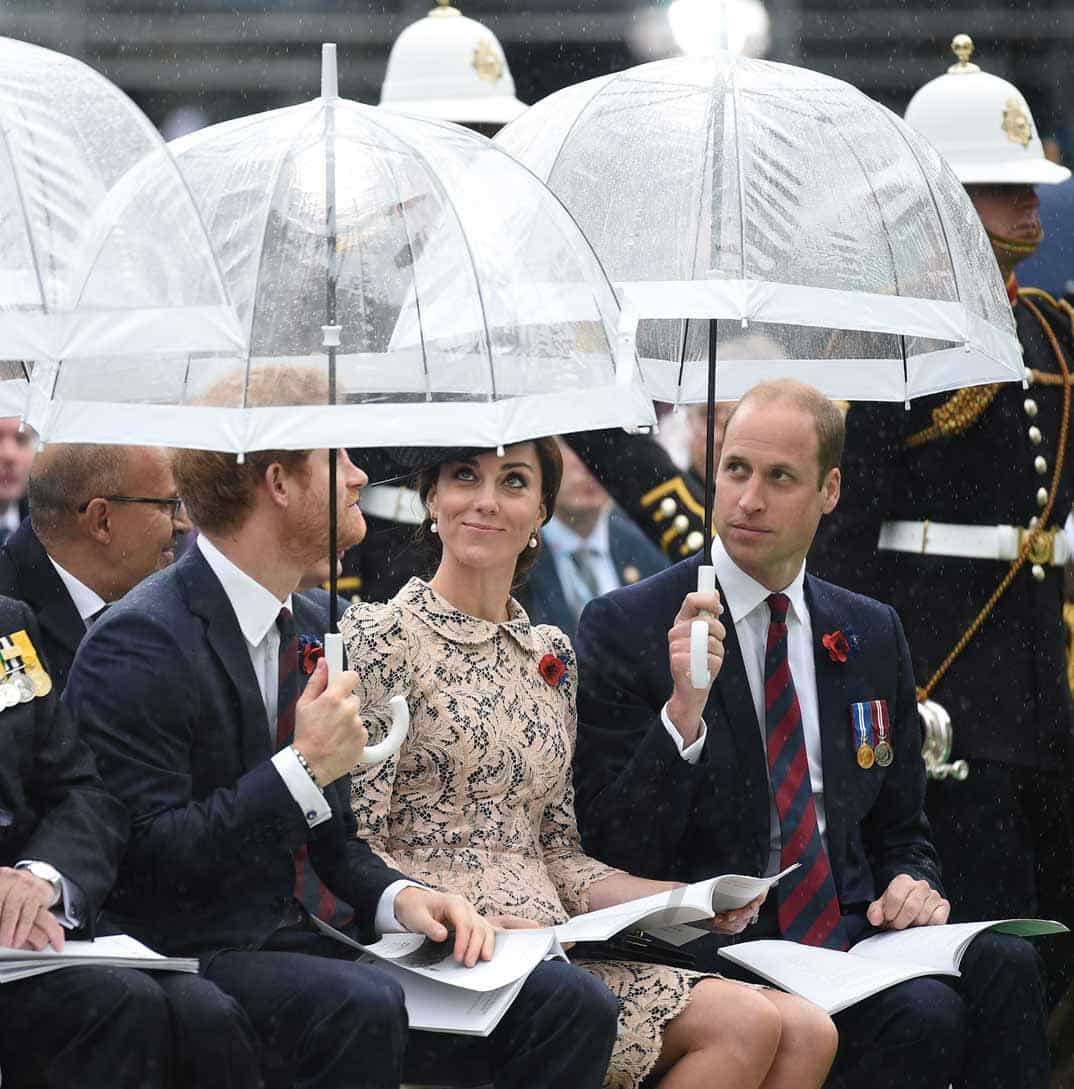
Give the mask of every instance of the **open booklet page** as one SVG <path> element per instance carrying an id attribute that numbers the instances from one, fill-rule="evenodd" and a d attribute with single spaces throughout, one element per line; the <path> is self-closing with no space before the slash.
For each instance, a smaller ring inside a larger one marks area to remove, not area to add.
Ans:
<path id="1" fill-rule="evenodd" d="M 63 951 L 59 952 L 49 947 L 41 951 L 0 948 L 0 984 L 68 967 L 89 964 L 196 973 L 199 961 L 195 958 L 170 958 L 157 953 L 128 935 L 121 934 L 101 937 L 92 942 L 78 940 L 66 942 Z"/>
<path id="2" fill-rule="evenodd" d="M 783 989 L 810 1000 L 831 1015 L 900 982 L 929 975 L 959 976 L 958 966 L 967 947 L 977 935 L 987 930 L 1024 936 L 1061 933 L 1068 930 L 1063 924 L 1045 920 L 1014 919 L 910 928 L 906 930 L 881 932 L 863 940 L 846 952 L 807 946 L 783 940 L 763 940 L 736 944 L 720 950 L 720 955 L 749 969 Z"/>

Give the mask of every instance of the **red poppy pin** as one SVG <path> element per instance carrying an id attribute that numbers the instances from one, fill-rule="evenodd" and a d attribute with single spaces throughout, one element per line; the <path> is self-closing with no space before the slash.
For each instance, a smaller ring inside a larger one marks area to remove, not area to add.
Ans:
<path id="1" fill-rule="evenodd" d="M 854 630 L 848 627 L 822 635 L 822 644 L 827 651 L 831 661 L 842 664 L 846 662 L 858 649 L 858 638 Z"/>
<path id="2" fill-rule="evenodd" d="M 309 675 L 314 672 L 317 662 L 324 654 L 322 643 L 311 635 L 300 635 L 299 640 L 299 654 L 300 668 L 304 674 Z"/>
<path id="3" fill-rule="evenodd" d="M 548 653 L 539 660 L 538 671 L 547 684 L 556 687 L 564 683 L 567 677 L 567 665 L 563 657 Z"/>

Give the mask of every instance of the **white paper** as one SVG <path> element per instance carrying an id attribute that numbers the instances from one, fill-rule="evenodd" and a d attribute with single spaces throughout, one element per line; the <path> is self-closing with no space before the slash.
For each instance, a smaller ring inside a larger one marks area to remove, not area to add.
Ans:
<path id="1" fill-rule="evenodd" d="M 47 972 L 78 965 L 102 965 L 171 971 L 198 972 L 198 958 L 170 958 L 162 956 L 130 936 L 121 934 L 98 938 L 94 941 L 67 941 L 61 953 L 49 947 L 41 951 L 0 948 L 0 984 Z"/>

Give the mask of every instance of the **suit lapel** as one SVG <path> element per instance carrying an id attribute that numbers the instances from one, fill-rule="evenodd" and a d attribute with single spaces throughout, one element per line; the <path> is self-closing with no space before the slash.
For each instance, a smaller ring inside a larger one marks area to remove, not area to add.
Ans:
<path id="1" fill-rule="evenodd" d="M 193 613 L 204 619 L 207 641 L 236 694 L 240 711 L 238 730 L 244 766 L 249 769 L 265 761 L 272 755 L 269 727 L 264 704 L 250 658 L 248 647 L 225 591 L 199 550 L 195 547 L 180 561 L 179 570 L 186 587 L 188 602 Z"/>
<path id="2" fill-rule="evenodd" d="M 821 641 L 823 634 L 847 627 L 848 617 L 840 614 L 838 605 L 824 584 L 806 574 L 805 594 L 811 620 L 823 764 L 825 810 L 830 859 L 837 889 L 841 888 L 845 860 L 842 847 L 846 840 L 844 833 L 844 807 L 839 804 L 853 787 L 847 780 L 847 770 L 855 767 L 849 721 L 850 693 L 849 684 L 853 669 L 848 662 L 833 662 Z"/>
<path id="3" fill-rule="evenodd" d="M 722 710 L 721 720 L 727 723 L 732 733 L 742 774 L 749 781 L 763 784 L 763 789 L 754 789 L 747 792 L 752 809 L 747 826 L 753 828 L 757 836 L 757 848 L 761 859 L 767 862 L 770 832 L 770 817 L 767 762 L 761 738 L 761 733 L 736 631 L 729 614 L 724 614 L 726 632 L 724 662 L 716 682 L 713 686 L 705 710 L 706 723 L 715 722 L 717 706 Z"/>
<path id="4" fill-rule="evenodd" d="M 44 548 L 27 521 L 8 539 L 7 546 L 19 570 L 23 589 L 27 602 L 36 613 L 38 621 L 44 631 L 73 655 L 86 631 L 86 626 L 75 607 L 70 595 L 48 557 Z"/>

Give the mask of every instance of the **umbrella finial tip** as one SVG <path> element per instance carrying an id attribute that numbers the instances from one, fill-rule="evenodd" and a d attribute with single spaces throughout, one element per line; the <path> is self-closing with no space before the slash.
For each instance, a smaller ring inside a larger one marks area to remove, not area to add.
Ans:
<path id="1" fill-rule="evenodd" d="M 974 44 L 971 37 L 966 34 L 958 34 L 951 40 L 951 49 L 957 59 L 957 63 L 948 69 L 948 73 L 967 73 L 980 71 L 978 66 L 969 62 L 974 50 Z"/>
<path id="2" fill-rule="evenodd" d="M 321 98 L 338 98 L 337 56 L 335 43 L 322 43 Z"/>

